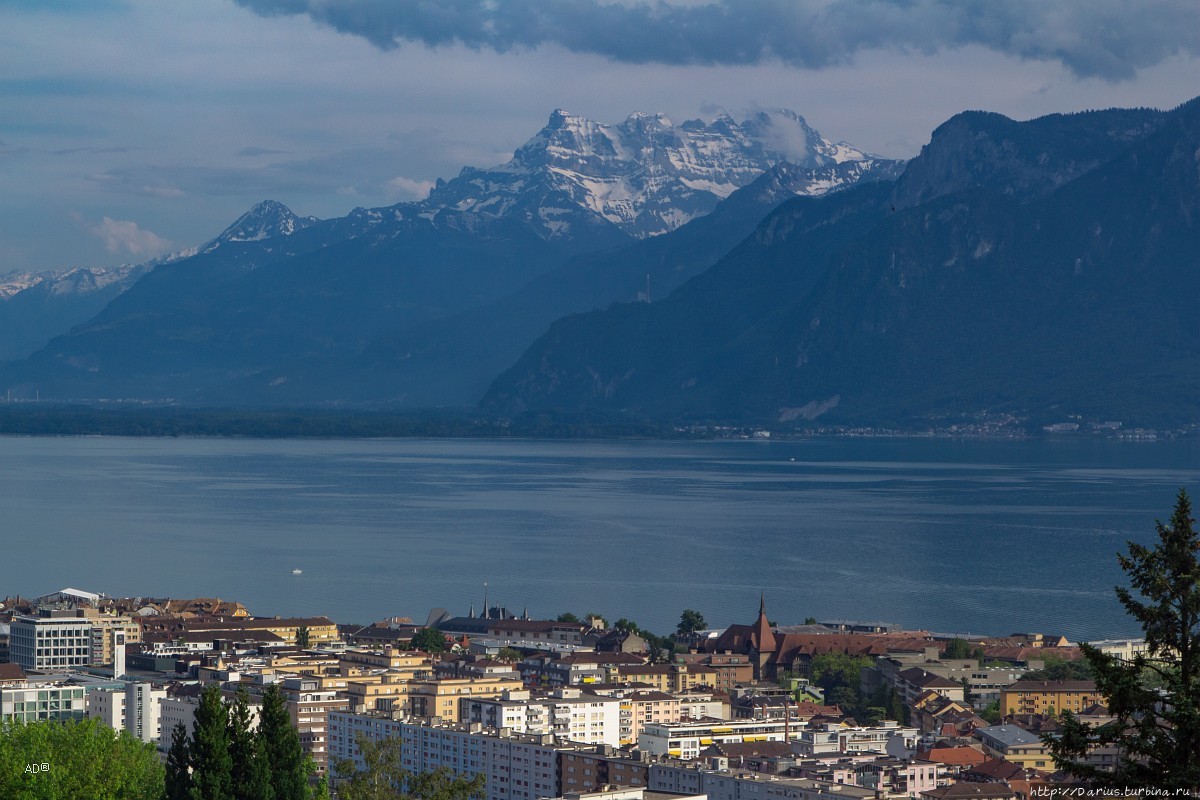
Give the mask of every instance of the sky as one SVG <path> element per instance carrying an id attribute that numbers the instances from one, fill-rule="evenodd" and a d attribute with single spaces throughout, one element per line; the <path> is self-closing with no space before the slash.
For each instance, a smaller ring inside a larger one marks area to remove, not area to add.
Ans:
<path id="1" fill-rule="evenodd" d="M 1171 108 L 1200 93 L 1200 3 L 1190 0 L 489 0 L 0 0 L 0 273 L 135 263 L 208 241 L 259 200 L 279 200 L 300 214 L 325 217 L 422 198 L 435 178 L 455 176 L 463 166 L 499 165 L 542 127 L 556 107 L 614 124 L 635 111 L 665 112 L 674 122 L 775 106 L 795 110 L 827 138 L 892 158 L 914 157 L 935 127 L 963 109 L 989 109 L 1021 120 L 1052 113 L 1122 106 Z"/>

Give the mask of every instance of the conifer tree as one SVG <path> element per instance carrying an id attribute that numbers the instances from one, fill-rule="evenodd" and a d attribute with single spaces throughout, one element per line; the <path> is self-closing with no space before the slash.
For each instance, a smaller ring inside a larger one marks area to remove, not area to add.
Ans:
<path id="1" fill-rule="evenodd" d="M 229 750 L 228 725 L 228 715 L 219 685 L 208 685 L 202 692 L 195 714 L 191 741 L 188 748 L 192 770 L 191 800 L 234 800 L 232 773 L 232 761 Z"/>
<path id="2" fill-rule="evenodd" d="M 165 800 L 189 800 L 192 783 L 190 768 L 190 757 L 188 743 L 188 734 L 185 725 L 181 722 L 176 724 L 172 731 L 171 745 L 167 753 L 165 779 Z"/>
<path id="3" fill-rule="evenodd" d="M 259 749 L 269 769 L 274 800 L 309 800 L 311 792 L 308 780 L 312 764 L 302 751 L 297 730 L 292 724 L 287 708 L 284 693 L 277 685 L 271 685 L 264 691 L 258 733 Z"/>
<path id="4" fill-rule="evenodd" d="M 253 728 L 248 691 L 243 687 L 239 687 L 234 703 L 229 709 L 229 750 L 232 762 L 232 780 L 238 800 L 275 800 L 267 760 L 262 753 L 261 743 Z"/>
<path id="5" fill-rule="evenodd" d="M 1200 541 L 1187 492 L 1180 490 L 1170 524 L 1156 523 L 1158 542 L 1153 548 L 1128 542 L 1128 555 L 1117 555 L 1121 567 L 1130 579 L 1131 589 L 1116 587 L 1117 598 L 1144 630 L 1148 652 L 1126 660 L 1099 651 L 1086 644 L 1081 646 L 1094 673 L 1098 693 L 1105 697 L 1113 722 L 1095 728 L 1065 712 L 1061 736 L 1043 737 L 1059 767 L 1097 786 L 1126 789 L 1193 790 L 1200 785 Z M 1084 762 L 1092 748 L 1116 746 L 1121 754 L 1115 770 L 1106 772 Z"/>

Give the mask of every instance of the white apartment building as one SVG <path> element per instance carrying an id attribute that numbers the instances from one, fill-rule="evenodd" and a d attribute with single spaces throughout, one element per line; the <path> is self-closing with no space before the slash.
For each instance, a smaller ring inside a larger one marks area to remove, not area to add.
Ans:
<path id="1" fill-rule="evenodd" d="M 916 749 L 920 733 L 917 729 L 904 727 L 891 720 L 886 720 L 877 726 L 847 728 L 835 723 L 804 727 L 794 734 L 793 752 L 802 757 L 816 757 L 839 754 L 875 753 L 902 756 Z"/>
<path id="2" fill-rule="evenodd" d="M 564 751 L 592 751 L 592 745 L 558 741 L 551 735 L 536 735 L 484 729 L 480 726 L 459 723 L 439 724 L 398 721 L 332 710 L 329 715 L 329 754 L 332 759 L 348 758 L 363 766 L 355 738 L 359 733 L 371 739 L 397 738 L 401 739 L 402 767 L 413 772 L 424 772 L 446 767 L 458 775 L 469 777 L 481 775 L 485 776 L 485 800 L 537 800 L 558 795 L 558 753 Z"/>
<path id="3" fill-rule="evenodd" d="M 16 616 L 10 626 L 10 660 L 20 665 L 26 672 L 35 671 L 44 672 L 86 666 L 90 663 L 93 622 L 81 617 L 48 615 L 44 616 Z"/>
<path id="4" fill-rule="evenodd" d="M 169 749 L 174 728 L 178 724 L 182 724 L 189 735 L 193 731 L 195 712 L 199 705 L 198 686 L 195 694 L 186 694 L 166 695 L 159 700 L 159 723 L 160 735 L 158 741 L 158 749 L 164 752 Z M 257 728 L 261 706 L 255 702 L 253 695 L 249 706 L 251 730 Z M 225 692 L 224 697 L 226 704 L 231 704 L 233 701 L 229 694 Z"/>
<path id="5" fill-rule="evenodd" d="M 167 690 L 143 682 L 128 682 L 123 689 L 105 689 L 88 692 L 86 700 L 87 717 L 98 718 L 107 726 L 117 731 L 126 730 L 143 742 L 158 742 L 161 738 L 161 704 L 167 700 Z M 170 739 L 170 727 L 166 737 Z"/>
<path id="6" fill-rule="evenodd" d="M 710 719 L 675 723 L 652 723 L 643 726 L 638 737 L 638 749 L 655 755 L 689 759 L 698 757 L 701 751 L 714 743 L 733 743 L 763 741 L 785 741 L 785 731 L 790 727 L 785 721 L 755 719 L 745 720 L 719 720 Z M 791 737 L 795 737 L 799 729 L 797 723 L 791 723 L 790 728 Z"/>
<path id="7" fill-rule="evenodd" d="M 592 744 L 602 744 L 618 747 L 621 743 L 621 699 L 581 693 L 578 689 L 564 688 L 555 689 L 546 697 L 532 697 L 528 690 L 507 690 L 498 698 L 461 698 L 460 703 L 460 719 L 465 723 L 476 723 L 486 728 L 511 731 L 516 733 L 549 734 L 561 739 Z"/>

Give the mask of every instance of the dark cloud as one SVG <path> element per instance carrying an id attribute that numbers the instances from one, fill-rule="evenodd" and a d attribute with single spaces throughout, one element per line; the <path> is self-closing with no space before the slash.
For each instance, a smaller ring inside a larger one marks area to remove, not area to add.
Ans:
<path id="1" fill-rule="evenodd" d="M 621 62 L 693 65 L 744 65 L 778 61 L 797 67 L 815 69 L 847 63 L 861 50 L 889 49 L 930 54 L 973 44 L 1023 59 L 1060 62 L 1077 76 L 1121 80 L 1175 55 L 1200 53 L 1200 4 L 1192 0 L 834 0 L 718 0 L 696 3 L 590 0 L 330 0 L 234 0 L 262 16 L 303 15 L 345 33 L 360 36 L 385 50 L 410 42 L 434 47 L 456 44 L 502 52 L 553 43 L 576 52 L 598 54 Z"/>

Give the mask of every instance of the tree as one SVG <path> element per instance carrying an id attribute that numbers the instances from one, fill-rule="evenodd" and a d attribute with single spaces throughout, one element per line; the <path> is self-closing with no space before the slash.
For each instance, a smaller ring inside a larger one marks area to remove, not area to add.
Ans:
<path id="1" fill-rule="evenodd" d="M 889 693 L 888 697 L 886 718 L 898 721 L 904 724 L 908 723 L 909 712 L 896 689 L 892 688 Z"/>
<path id="2" fill-rule="evenodd" d="M 524 654 L 519 650 L 511 647 L 503 647 L 496 653 L 495 660 L 510 662 L 520 662 L 525 658 Z"/>
<path id="3" fill-rule="evenodd" d="M 818 624 L 816 618 L 811 616 L 809 616 L 804 619 L 803 625 L 814 625 Z"/>
<path id="4" fill-rule="evenodd" d="M 310 629 L 305 625 L 301 625 L 296 631 L 296 642 L 298 647 L 303 650 L 310 647 Z"/>
<path id="5" fill-rule="evenodd" d="M 202 690 L 195 713 L 192 734 L 188 749 L 192 771 L 192 783 L 189 794 L 193 800 L 234 800 L 234 787 L 232 773 L 232 759 L 229 749 L 228 726 L 228 713 L 218 685 L 212 684 Z"/>
<path id="6" fill-rule="evenodd" d="M 297 730 L 292 724 L 287 708 L 285 695 L 277 685 L 271 684 L 263 693 L 258 732 L 259 752 L 268 765 L 274 800 L 308 800 L 311 794 L 308 779 L 312 768 L 311 762 L 302 751 Z"/>
<path id="7" fill-rule="evenodd" d="M 1190 500 L 1185 490 L 1180 490 L 1170 523 L 1155 522 L 1158 541 L 1152 548 L 1128 541 L 1128 555 L 1118 555 L 1118 562 L 1130 580 L 1131 588 L 1116 587 L 1117 598 L 1144 630 L 1148 652 L 1126 660 L 1101 652 L 1086 644 L 1080 646 L 1094 673 L 1098 692 L 1106 698 L 1113 722 L 1094 727 L 1066 712 L 1059 737 L 1043 737 L 1058 767 L 1099 787 L 1137 789 L 1142 788 L 1194 790 L 1200 783 L 1200 538 L 1195 530 Z M 1110 773 L 1083 762 L 1091 748 L 1114 746 L 1120 749 L 1119 762 Z"/>
<path id="8" fill-rule="evenodd" d="M 557 622 L 568 623 L 579 623 L 580 619 L 574 614 L 570 612 L 565 612 L 558 615 L 556 619 Z"/>
<path id="9" fill-rule="evenodd" d="M 686 609 L 681 614 L 680 622 L 677 627 L 678 633 L 682 635 L 690 634 L 702 630 L 706 627 L 706 621 L 701 613 L 692 609 Z"/>
<path id="10" fill-rule="evenodd" d="M 614 624 L 614 629 L 626 633 L 639 634 L 639 629 L 637 624 L 632 621 L 622 617 L 617 620 Z"/>
<path id="11" fill-rule="evenodd" d="M 461 777 L 445 767 L 428 772 L 415 774 L 402 767 L 401 742 L 398 738 L 372 739 L 359 735 L 357 742 L 363 765 L 361 770 L 352 759 L 339 760 L 334 767 L 339 779 L 338 800 L 406 800 L 411 797 L 426 800 L 482 800 L 486 777 L 480 773 L 473 778 Z"/>
<path id="12" fill-rule="evenodd" d="M 440 631 L 434 628 L 421 628 L 414 632 L 411 642 L 412 649 L 423 651 L 429 653 L 436 653 L 445 651 L 446 647 L 444 634 Z"/>
<path id="13" fill-rule="evenodd" d="M 232 762 L 232 777 L 238 800 L 273 800 L 274 796 L 268 764 L 262 753 L 261 741 L 253 729 L 248 691 L 241 686 L 236 693 L 235 701 L 228 711 L 228 728 L 229 750 Z"/>
<path id="14" fill-rule="evenodd" d="M 98 718 L 85 720 L 21 722 L 0 720 L 0 797 L 24 800 L 62 800 L 80 798 L 91 800 L 160 800 L 164 795 L 164 771 L 153 746 L 143 743 L 127 732 L 117 732 L 103 725 Z"/>
<path id="15" fill-rule="evenodd" d="M 395 800 L 403 797 L 402 790 L 410 774 L 402 765 L 401 740 L 397 738 L 373 739 L 359 734 L 356 739 L 363 766 L 360 770 L 352 759 L 339 760 L 333 767 L 338 777 L 338 800 Z"/>
<path id="16" fill-rule="evenodd" d="M 948 641 L 944 656 L 946 659 L 964 659 L 971 658 L 971 651 L 970 644 L 965 640 L 961 638 L 953 638 Z"/>
<path id="17" fill-rule="evenodd" d="M 190 768 L 190 757 L 188 745 L 188 734 L 184 723 L 180 722 L 173 726 L 171 744 L 167 754 L 165 777 L 165 800 L 189 800 L 192 783 Z"/>
<path id="18" fill-rule="evenodd" d="M 1053 657 L 1044 659 L 1043 668 L 1027 672 L 1022 675 L 1021 680 L 1055 681 L 1062 680 L 1093 680 L 1094 676 L 1091 666 L 1086 660 L 1079 660 L 1069 661 L 1060 657 Z"/>

